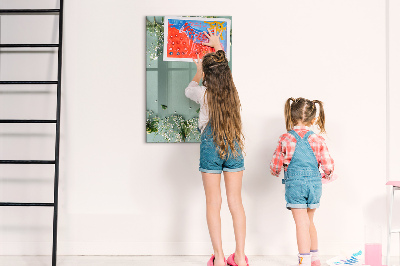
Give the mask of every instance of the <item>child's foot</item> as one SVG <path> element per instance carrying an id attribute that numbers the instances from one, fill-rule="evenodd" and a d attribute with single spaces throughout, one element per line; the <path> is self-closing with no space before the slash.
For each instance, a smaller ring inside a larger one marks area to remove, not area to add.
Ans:
<path id="1" fill-rule="evenodd" d="M 226 260 L 224 256 L 219 256 L 217 257 L 213 254 L 207 264 L 207 266 L 226 266 Z"/>
<path id="2" fill-rule="evenodd" d="M 311 266 L 321 266 L 321 263 L 319 259 L 318 260 L 312 261 Z"/>
<path id="3" fill-rule="evenodd" d="M 310 254 L 306 255 L 304 255 L 298 254 L 298 264 L 294 265 L 297 266 L 311 266 L 311 256 Z"/>
<path id="4" fill-rule="evenodd" d="M 240 257 L 237 255 L 238 256 L 234 256 L 234 262 L 239 266 L 248 266 L 248 262 L 247 257 Z"/>
<path id="5" fill-rule="evenodd" d="M 248 261 L 248 260 L 247 256 L 241 256 L 237 255 L 236 257 L 235 253 L 234 253 L 229 256 L 227 261 L 227 265 L 234 266 L 249 266 Z"/>
<path id="6" fill-rule="evenodd" d="M 321 264 L 318 254 L 319 256 L 318 251 L 318 249 L 314 250 L 311 250 L 311 265 L 314 266 L 321 266 Z"/>

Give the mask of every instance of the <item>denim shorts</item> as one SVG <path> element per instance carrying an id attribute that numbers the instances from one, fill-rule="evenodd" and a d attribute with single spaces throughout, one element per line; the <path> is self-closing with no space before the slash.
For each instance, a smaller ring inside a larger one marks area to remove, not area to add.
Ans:
<path id="1" fill-rule="evenodd" d="M 208 124 L 201 135 L 200 154 L 200 161 L 199 170 L 202 172 L 219 174 L 223 171 L 228 172 L 237 172 L 241 171 L 245 169 L 244 164 L 244 159 L 242 153 L 240 149 L 238 150 L 239 154 L 238 156 L 234 157 L 230 148 L 228 150 L 228 154 L 223 160 L 219 155 L 216 145 L 214 142 L 213 137 L 211 133 L 211 128 Z"/>
<path id="2" fill-rule="evenodd" d="M 287 203 L 286 205 L 287 209 L 296 208 L 305 208 L 313 209 L 318 208 L 320 204 L 320 200 L 322 193 L 322 185 L 320 176 L 316 177 L 299 176 L 296 178 L 289 178 L 285 180 L 285 198 Z"/>

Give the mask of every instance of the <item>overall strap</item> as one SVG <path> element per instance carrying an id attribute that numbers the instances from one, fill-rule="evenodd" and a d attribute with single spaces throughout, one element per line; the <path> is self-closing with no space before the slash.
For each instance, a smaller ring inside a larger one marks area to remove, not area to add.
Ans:
<path id="1" fill-rule="evenodd" d="M 298 143 L 302 138 L 297 134 L 298 133 L 293 130 L 292 130 L 287 133 L 289 133 L 295 137 Z"/>
<path id="2" fill-rule="evenodd" d="M 285 173 L 285 179 L 298 178 L 304 175 L 308 175 L 311 173 L 316 176 L 319 174 L 318 166 L 318 162 L 314 153 L 308 141 L 309 136 L 315 132 L 309 131 L 305 134 L 302 139 L 294 130 L 288 132 L 295 137 L 297 141 L 293 155 Z"/>
<path id="3" fill-rule="evenodd" d="M 312 134 L 316 134 L 312 131 L 311 130 L 306 133 L 303 137 L 303 138 L 300 137 L 296 131 L 292 130 L 287 133 L 289 133 L 295 137 L 297 141 L 299 141 L 304 140 L 308 142 L 308 137 Z"/>
<path id="4" fill-rule="evenodd" d="M 309 131 L 305 134 L 303 138 L 304 140 L 308 140 L 308 137 L 313 134 L 314 134 L 314 132 L 310 130 L 311 131 Z"/>

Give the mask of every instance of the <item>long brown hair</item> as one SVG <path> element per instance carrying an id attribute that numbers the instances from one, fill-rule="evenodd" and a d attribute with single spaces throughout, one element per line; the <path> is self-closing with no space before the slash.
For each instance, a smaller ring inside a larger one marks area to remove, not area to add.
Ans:
<path id="1" fill-rule="evenodd" d="M 206 88 L 206 94 L 209 113 L 209 122 L 212 129 L 214 142 L 216 143 L 220 157 L 223 158 L 228 155 L 229 147 L 234 157 L 239 156 L 239 149 L 243 151 L 244 139 L 242 132 L 242 125 L 240 111 L 241 106 L 239 98 L 225 54 L 224 50 L 218 50 L 217 52 L 209 53 L 204 56 L 202 62 L 202 68 L 204 73 L 203 84 Z"/>
<path id="2" fill-rule="evenodd" d="M 292 130 L 295 125 L 299 122 L 306 124 L 310 123 L 316 116 L 317 109 L 315 104 L 319 104 L 319 112 L 318 119 L 316 123 L 322 133 L 326 132 L 325 127 L 325 117 L 323 105 L 322 101 L 316 100 L 312 101 L 301 97 L 296 99 L 292 98 L 287 99 L 285 106 L 285 120 L 287 132 L 288 131 Z"/>

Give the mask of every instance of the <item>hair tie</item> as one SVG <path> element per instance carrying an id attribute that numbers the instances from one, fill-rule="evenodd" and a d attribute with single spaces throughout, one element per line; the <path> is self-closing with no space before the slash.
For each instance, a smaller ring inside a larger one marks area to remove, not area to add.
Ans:
<path id="1" fill-rule="evenodd" d="M 219 66 L 225 66 L 225 67 L 229 65 L 225 62 L 220 62 L 216 64 L 214 64 L 208 68 L 213 68 Z"/>

